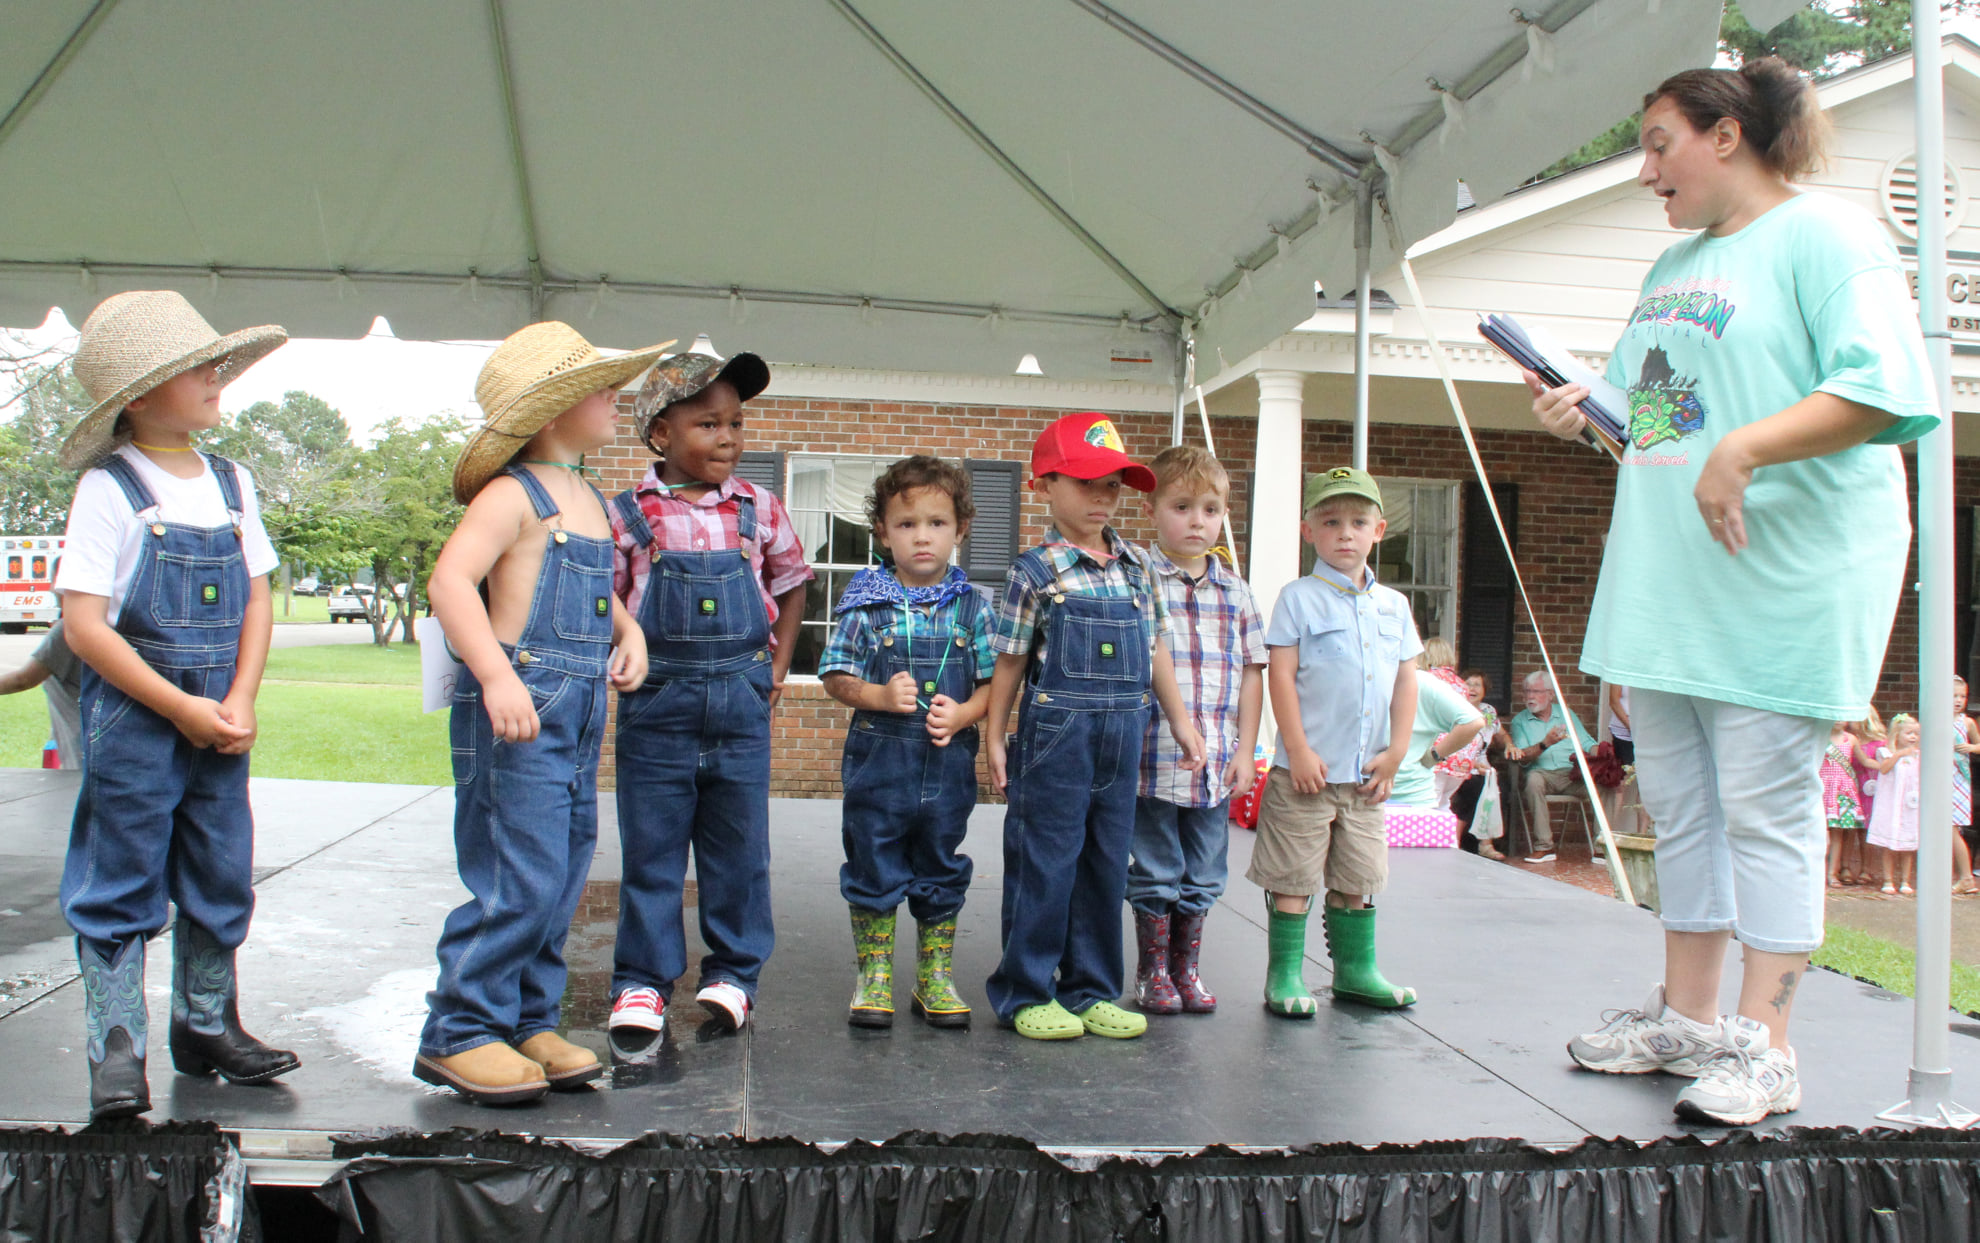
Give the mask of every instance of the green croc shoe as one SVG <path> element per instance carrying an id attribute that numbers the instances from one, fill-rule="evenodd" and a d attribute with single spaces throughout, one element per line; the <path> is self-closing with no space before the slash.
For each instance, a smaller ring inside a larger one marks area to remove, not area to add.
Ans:
<path id="1" fill-rule="evenodd" d="M 1020 1035 L 1037 1040 L 1059 1040 L 1077 1038 L 1083 1035 L 1087 1029 L 1080 1020 L 1062 1007 L 1057 1001 L 1052 1001 L 1021 1008 L 1015 1014 L 1013 1024 Z"/>
<path id="2" fill-rule="evenodd" d="M 1117 1039 L 1133 1039 L 1141 1036 L 1147 1031 L 1147 1020 L 1143 1015 L 1125 1010 L 1109 1002 L 1101 1001 L 1093 1004 L 1079 1014 L 1077 1020 L 1086 1032 L 1096 1036 Z"/>

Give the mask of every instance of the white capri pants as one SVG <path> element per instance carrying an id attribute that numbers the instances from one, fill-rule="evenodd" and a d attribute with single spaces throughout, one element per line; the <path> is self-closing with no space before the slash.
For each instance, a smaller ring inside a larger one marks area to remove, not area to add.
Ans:
<path id="1" fill-rule="evenodd" d="M 1823 941 L 1827 833 L 1819 771 L 1832 723 L 1687 695 L 1632 688 L 1631 703 L 1638 783 L 1644 808 L 1655 821 L 1657 877 L 1664 927 L 1675 932 L 1731 931 L 1739 942 L 1761 951 L 1788 954 L 1813 952 Z"/>

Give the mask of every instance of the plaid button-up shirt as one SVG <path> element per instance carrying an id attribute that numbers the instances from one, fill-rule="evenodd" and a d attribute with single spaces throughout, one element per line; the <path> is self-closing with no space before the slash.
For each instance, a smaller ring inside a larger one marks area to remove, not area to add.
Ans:
<path id="1" fill-rule="evenodd" d="M 815 578 L 798 542 L 790 516 L 776 496 L 735 475 L 692 500 L 676 497 L 660 484 L 656 466 L 649 469 L 634 494 L 657 543 L 665 551 L 700 552 L 740 548 L 737 495 L 750 496 L 755 506 L 756 536 L 744 553 L 756 573 L 766 612 L 773 627 L 780 613 L 775 598 Z M 614 589 L 637 619 L 653 564 L 650 549 L 636 546 L 616 506 L 608 506 L 615 548 Z"/>
<path id="2" fill-rule="evenodd" d="M 1246 582 L 1214 555 L 1208 557 L 1202 579 L 1190 579 L 1157 545 L 1145 549 L 1160 596 L 1165 600 L 1170 619 L 1169 639 L 1182 702 L 1204 737 L 1206 763 L 1202 769 L 1189 773 L 1178 768 L 1182 755 L 1159 711 L 1152 713 L 1142 752 L 1139 795 L 1187 807 L 1213 807 L 1230 797 L 1224 774 L 1236 749 L 1240 690 L 1246 668 L 1265 664 L 1264 622 Z"/>
<path id="3" fill-rule="evenodd" d="M 1045 660 L 1046 644 L 1043 622 L 1053 584 L 1062 592 L 1101 598 L 1138 598 L 1141 629 L 1152 654 L 1157 637 L 1166 633 L 1169 625 L 1168 607 L 1161 592 L 1152 590 L 1145 553 L 1123 540 L 1110 525 L 1103 530 L 1103 539 L 1112 555 L 1104 559 L 1067 542 L 1055 526 L 1047 526 L 1044 543 L 1019 555 L 1011 566 L 991 631 L 991 645 L 999 654 L 1032 654 L 1036 661 Z M 1130 580 L 1127 567 L 1130 560 L 1140 567 L 1140 588 Z"/>

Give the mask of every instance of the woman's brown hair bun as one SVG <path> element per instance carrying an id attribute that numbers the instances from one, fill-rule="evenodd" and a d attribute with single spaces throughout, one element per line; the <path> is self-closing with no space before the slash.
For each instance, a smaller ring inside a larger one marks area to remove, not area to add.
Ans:
<path id="1" fill-rule="evenodd" d="M 1750 61 L 1737 70 L 1715 69 L 1686 70 L 1667 79 L 1643 99 L 1646 110 L 1660 99 L 1669 98 L 1696 130 L 1707 131 L 1723 117 L 1739 123 L 1743 139 L 1769 168 L 1787 180 L 1798 180 L 1821 167 L 1830 125 L 1811 83 L 1798 71 L 1774 55 Z"/>

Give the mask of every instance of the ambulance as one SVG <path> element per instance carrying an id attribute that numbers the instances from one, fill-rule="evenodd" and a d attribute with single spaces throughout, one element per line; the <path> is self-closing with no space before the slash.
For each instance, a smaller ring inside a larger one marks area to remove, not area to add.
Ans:
<path id="1" fill-rule="evenodd" d="M 0 633 L 22 633 L 31 625 L 52 625 L 59 617 L 58 599 L 52 589 L 53 576 L 65 542 L 61 536 L 24 536 L 0 535 Z"/>

